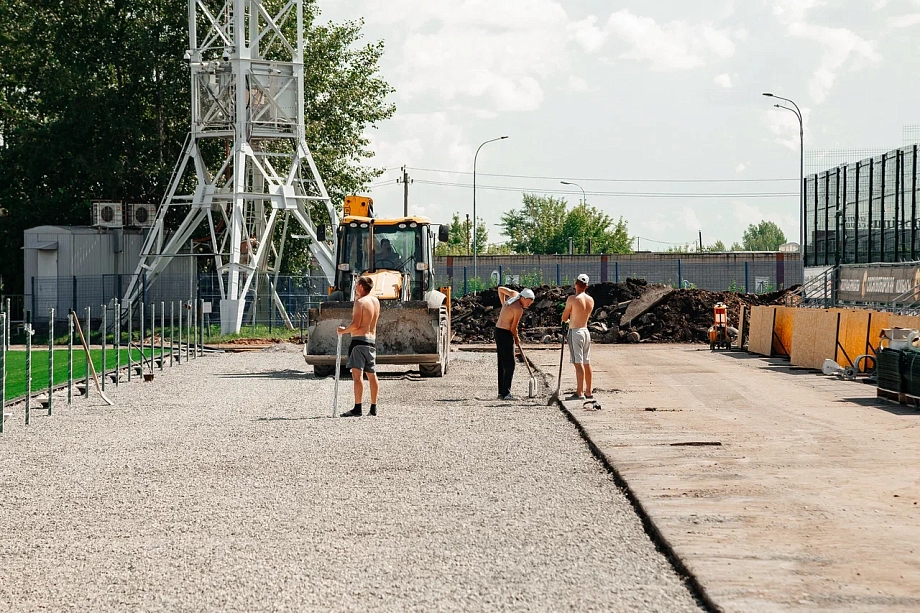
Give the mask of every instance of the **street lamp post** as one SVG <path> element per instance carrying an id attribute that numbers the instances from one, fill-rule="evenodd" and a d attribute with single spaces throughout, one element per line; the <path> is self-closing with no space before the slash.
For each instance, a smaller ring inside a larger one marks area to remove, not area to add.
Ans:
<path id="1" fill-rule="evenodd" d="M 582 202 L 582 206 L 583 208 L 586 204 L 586 198 L 584 189 L 578 184 L 573 182 L 564 181 L 560 181 L 561 184 L 565 185 L 569 185 L 578 187 L 582 192 L 583 197 Z"/>
<path id="2" fill-rule="evenodd" d="M 479 150 L 486 144 L 500 140 L 507 139 L 508 135 L 496 138 L 485 141 L 479 145 L 474 156 L 473 185 L 473 245 L 472 243 L 474 269 L 473 276 L 478 279 L 477 243 L 477 231 L 476 202 L 476 167 Z"/>
<path id="3" fill-rule="evenodd" d="M 787 110 L 794 113 L 798 120 L 800 128 L 800 175 L 799 186 L 800 196 L 799 200 L 800 208 L 800 239 L 799 250 L 804 262 L 805 244 L 805 207 L 804 184 L 804 140 L 803 119 L 801 111 L 795 102 L 790 99 L 782 97 L 766 92 L 764 96 L 778 99 L 792 104 L 794 109 L 778 104 L 773 105 L 776 107 Z"/>

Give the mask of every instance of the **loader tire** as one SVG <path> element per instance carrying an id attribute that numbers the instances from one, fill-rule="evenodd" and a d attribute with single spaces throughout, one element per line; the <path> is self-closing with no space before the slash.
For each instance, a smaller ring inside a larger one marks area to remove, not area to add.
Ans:
<path id="1" fill-rule="evenodd" d="M 333 375 L 335 370 L 335 365 L 314 365 L 314 375 L 318 378 L 323 378 L 328 377 Z"/>
<path id="2" fill-rule="evenodd" d="M 443 377 L 442 363 L 436 363 L 434 364 L 419 364 L 419 371 L 422 377 L 430 378 Z"/>

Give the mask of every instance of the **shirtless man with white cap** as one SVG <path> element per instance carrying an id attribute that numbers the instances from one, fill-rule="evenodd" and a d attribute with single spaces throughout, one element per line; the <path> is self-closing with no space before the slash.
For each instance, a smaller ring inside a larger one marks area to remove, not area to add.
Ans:
<path id="1" fill-rule="evenodd" d="M 523 290 L 519 293 L 506 287 L 498 287 L 497 289 L 502 308 L 495 326 L 494 333 L 497 351 L 498 367 L 498 398 L 504 400 L 517 400 L 511 393 L 511 387 L 513 375 L 515 369 L 514 346 L 518 339 L 518 325 L 524 310 L 533 303 L 535 296 L 532 290 L 528 288 Z"/>
<path id="2" fill-rule="evenodd" d="M 590 352 L 591 338 L 587 325 L 595 303 L 593 298 L 585 292 L 590 278 L 585 274 L 579 274 L 575 282 L 575 295 L 568 297 L 562 317 L 562 323 L 569 322 L 569 341 L 571 358 L 576 374 L 576 388 L 574 393 L 565 399 L 569 400 L 593 400 L 592 373 L 590 362 Z"/>

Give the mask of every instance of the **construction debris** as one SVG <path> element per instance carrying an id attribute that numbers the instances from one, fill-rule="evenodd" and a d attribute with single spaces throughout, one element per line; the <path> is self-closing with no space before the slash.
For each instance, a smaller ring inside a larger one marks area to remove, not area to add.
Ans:
<path id="1" fill-rule="evenodd" d="M 713 306 L 720 301 L 728 306 L 729 324 L 737 328 L 740 305 L 753 306 L 783 304 L 787 294 L 795 289 L 763 294 L 741 294 L 729 292 L 713 292 L 697 289 L 676 289 L 662 285 L 650 285 L 639 279 L 628 279 L 623 283 L 602 283 L 589 286 L 588 292 L 595 300 L 595 307 L 589 326 L 593 341 L 604 343 L 708 343 L 708 330 L 712 322 Z M 453 342 L 458 343 L 492 342 L 492 330 L 500 309 L 497 290 L 489 289 L 478 294 L 455 299 L 452 304 Z M 567 297 L 575 293 L 572 286 L 544 286 L 533 288 L 535 299 L 531 307 L 525 311 L 520 327 L 522 341 L 554 343 L 561 340 L 560 318 Z"/>

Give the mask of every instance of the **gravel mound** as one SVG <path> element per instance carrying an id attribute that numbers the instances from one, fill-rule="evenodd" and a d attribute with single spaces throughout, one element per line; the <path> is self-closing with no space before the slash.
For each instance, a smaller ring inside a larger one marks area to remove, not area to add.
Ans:
<path id="1" fill-rule="evenodd" d="M 446 379 L 423 379 L 402 367 L 383 367 L 379 418 L 330 419 L 333 381 L 307 374 L 299 354 L 273 351 L 207 356 L 157 374 L 154 382 L 110 387 L 117 406 L 107 408 L 96 396 L 59 409 L 53 418 L 35 416 L 28 430 L 16 411 L 0 441 L 0 569 L 0 610 L 147 611 L 611 611 L 699 611 L 699 605 L 645 533 L 631 506 L 562 414 L 542 399 L 512 403 L 494 401 L 494 355 L 456 353 Z M 340 411 L 350 408 L 350 383 L 340 383 Z M 526 395 L 527 376 L 518 376 L 515 393 Z"/>

